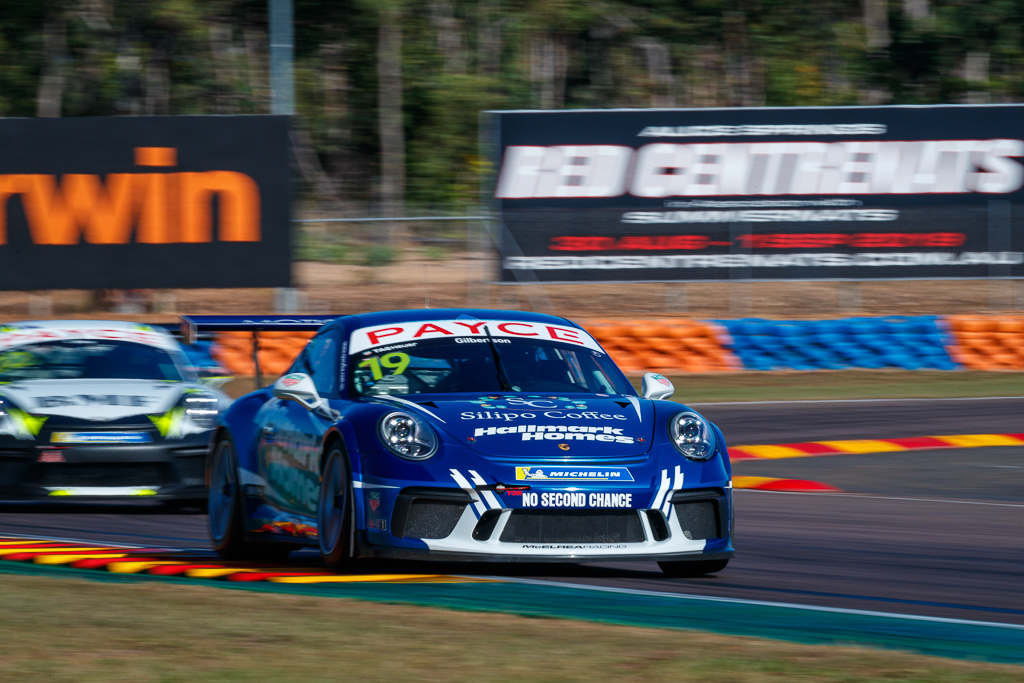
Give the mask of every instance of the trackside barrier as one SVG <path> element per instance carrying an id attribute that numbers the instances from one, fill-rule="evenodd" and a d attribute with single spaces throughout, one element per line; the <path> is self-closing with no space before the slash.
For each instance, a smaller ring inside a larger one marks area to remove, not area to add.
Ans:
<path id="1" fill-rule="evenodd" d="M 933 316 L 893 317 L 855 318 L 815 321 L 771 321 L 752 319 L 719 321 L 732 338 L 724 343 L 740 357 L 744 368 L 755 370 L 806 370 L 859 368 L 874 369 L 886 368 L 948 370 L 958 369 L 950 354 L 956 340 L 948 333 L 948 325 L 940 318 Z"/>
<path id="2" fill-rule="evenodd" d="M 727 347 L 728 334 L 724 327 L 716 323 L 681 319 L 652 321 L 603 321 L 599 320 L 584 322 L 583 326 L 607 350 L 614 361 L 626 372 L 655 371 L 665 373 L 685 372 L 700 373 L 735 371 L 743 369 L 740 358 Z"/>
<path id="3" fill-rule="evenodd" d="M 259 338 L 259 365 L 264 374 L 275 377 L 284 373 L 309 339 L 315 332 L 262 332 Z M 253 359 L 253 339 L 251 333 L 240 332 L 224 332 L 217 334 L 215 344 L 212 350 L 213 357 L 233 374 L 240 376 L 254 376 L 256 371 Z"/>
<path id="4" fill-rule="evenodd" d="M 889 316 L 810 321 L 773 321 L 753 318 L 733 320 L 701 321 L 682 319 L 640 320 L 591 320 L 582 323 L 625 372 L 700 373 L 729 372 L 745 370 L 807 370 L 860 368 L 869 369 L 894 368 L 912 370 L 1024 370 L 1024 317 L 1004 316 Z M 260 335 L 259 364 L 269 376 L 284 373 L 313 332 L 267 332 Z M 249 376 L 254 373 L 251 336 L 244 332 L 218 333 L 211 351 L 213 358 L 234 375 Z"/>
<path id="5" fill-rule="evenodd" d="M 1024 317 L 1004 317 L 950 316 L 947 320 L 957 343 L 951 354 L 957 363 L 968 369 L 977 370 L 1024 370 Z"/>

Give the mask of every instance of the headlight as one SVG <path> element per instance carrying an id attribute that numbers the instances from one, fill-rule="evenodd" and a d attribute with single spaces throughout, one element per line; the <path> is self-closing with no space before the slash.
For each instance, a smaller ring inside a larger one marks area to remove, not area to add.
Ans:
<path id="1" fill-rule="evenodd" d="M 425 460 L 434 455 L 438 447 L 438 439 L 431 427 L 422 420 L 410 414 L 401 412 L 393 412 L 382 416 L 378 426 L 378 431 L 381 442 L 388 451 L 400 457 L 411 460 Z"/>
<path id="2" fill-rule="evenodd" d="M 708 423 L 697 414 L 690 412 L 683 412 L 672 417 L 669 422 L 669 432 L 672 442 L 683 455 L 692 460 L 702 461 L 710 459 L 715 451 L 715 443 L 713 431 Z"/>
<path id="3" fill-rule="evenodd" d="M 190 390 L 185 393 L 174 408 L 161 415 L 149 415 L 150 419 L 164 438 L 177 439 L 192 434 L 202 433 L 213 429 L 216 425 L 220 414 L 218 397 L 214 394 L 197 390 Z"/>
<path id="4" fill-rule="evenodd" d="M 219 399 L 211 394 L 196 392 L 185 394 L 183 402 L 186 416 L 198 427 L 204 431 L 215 428 L 219 415 L 218 405 Z"/>
<path id="5" fill-rule="evenodd" d="M 39 416 L 31 415 L 17 408 L 6 398 L 0 396 L 0 435 L 12 436 L 24 440 L 31 440 L 37 437 L 43 424 L 47 420 L 47 416 Z"/>

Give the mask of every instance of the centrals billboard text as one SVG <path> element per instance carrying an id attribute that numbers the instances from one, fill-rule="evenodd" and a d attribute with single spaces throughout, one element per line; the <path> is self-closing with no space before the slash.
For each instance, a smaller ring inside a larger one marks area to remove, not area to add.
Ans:
<path id="1" fill-rule="evenodd" d="M 135 117 L 55 119 L 0 119 L 0 290 L 128 288 L 266 287 L 290 285 L 290 216 L 288 196 L 288 126 L 286 117 Z"/>
<path id="2" fill-rule="evenodd" d="M 975 106 L 493 112 L 497 176 L 494 193 L 501 228 L 498 234 L 504 281 L 803 279 L 870 279 L 1024 277 L 1024 105 Z"/>

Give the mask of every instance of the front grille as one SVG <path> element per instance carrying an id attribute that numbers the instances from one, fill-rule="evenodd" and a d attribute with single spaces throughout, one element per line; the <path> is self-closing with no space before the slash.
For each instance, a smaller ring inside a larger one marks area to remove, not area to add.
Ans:
<path id="1" fill-rule="evenodd" d="M 701 540 L 721 537 L 716 501 L 712 500 L 681 502 L 674 504 L 675 514 L 686 538 L 692 540 Z"/>
<path id="2" fill-rule="evenodd" d="M 465 509 L 466 503 L 458 501 L 448 501 L 424 499 L 416 499 L 411 502 L 402 537 L 407 537 L 427 539 L 440 539 L 448 537 L 455 528 Z"/>
<path id="3" fill-rule="evenodd" d="M 38 485 L 46 487 L 78 487 L 161 486 L 171 483 L 167 466 L 163 463 L 55 463 L 51 464 L 38 464 L 35 472 Z"/>
<path id="4" fill-rule="evenodd" d="M 198 485 L 203 483 L 205 479 L 206 449 L 191 449 L 198 451 L 193 454 L 190 450 L 180 449 L 174 452 L 175 457 L 174 462 L 178 478 L 181 483 L 188 485 Z"/>
<path id="5" fill-rule="evenodd" d="M 0 459 L 0 486 L 13 486 L 19 484 L 24 477 L 28 462 L 25 460 Z"/>
<path id="6" fill-rule="evenodd" d="M 599 511 L 567 510 L 513 510 L 500 536 L 500 542 L 525 543 L 628 543 L 643 542 L 645 538 L 641 521 L 637 512 L 632 510 Z"/>

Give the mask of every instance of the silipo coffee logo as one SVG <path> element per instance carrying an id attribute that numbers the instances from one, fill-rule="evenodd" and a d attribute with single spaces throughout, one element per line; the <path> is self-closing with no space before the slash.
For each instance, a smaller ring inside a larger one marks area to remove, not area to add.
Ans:
<path id="1" fill-rule="evenodd" d="M 93 244 L 127 244 L 133 242 L 151 244 L 225 242 L 260 242 L 260 195 L 257 183 L 249 176 L 239 172 L 214 170 L 205 172 L 113 173 L 104 176 L 89 174 L 64 174 L 59 181 L 56 175 L 32 174 L 0 174 L 0 244 L 7 244 L 7 218 L 9 199 L 19 195 L 25 213 L 32 242 L 37 245 L 75 245 L 83 241 Z M 172 168 L 178 164 L 176 148 L 135 147 L 135 165 L 142 167 Z M 213 223 L 213 198 L 217 199 L 218 219 L 215 231 Z"/>

